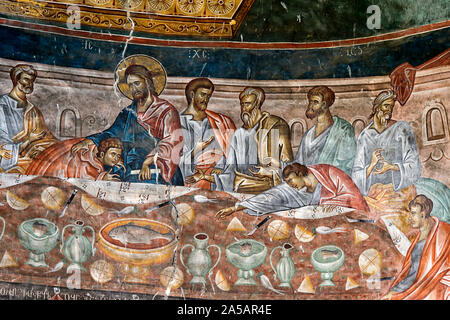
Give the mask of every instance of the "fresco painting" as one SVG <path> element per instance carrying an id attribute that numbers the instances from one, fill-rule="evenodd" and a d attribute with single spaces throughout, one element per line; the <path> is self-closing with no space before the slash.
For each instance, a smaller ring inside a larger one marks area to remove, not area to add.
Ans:
<path id="1" fill-rule="evenodd" d="M 5 299 L 67 300 L 100 299 L 179 299 L 272 301 L 277 300 L 448 300 L 450 296 L 450 225 L 448 89 L 450 79 L 449 22 L 443 2 L 433 0 L 428 8 L 419 8 L 413 1 L 317 1 L 264 1 L 260 0 L 177 1 L 23 1 L 1 0 L 0 9 L 0 183 L 0 298 Z"/>

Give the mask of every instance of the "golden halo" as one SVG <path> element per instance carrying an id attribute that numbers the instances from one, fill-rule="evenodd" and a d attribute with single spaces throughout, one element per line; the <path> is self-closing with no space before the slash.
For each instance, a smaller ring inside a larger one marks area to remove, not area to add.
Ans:
<path id="1" fill-rule="evenodd" d="M 130 99 L 133 100 L 131 92 L 125 78 L 125 72 L 128 67 L 132 65 L 139 65 L 143 66 L 149 70 L 152 75 L 152 78 L 156 93 L 159 96 L 164 89 L 166 85 L 167 77 L 166 70 L 159 61 L 152 57 L 145 55 L 139 54 L 129 56 L 120 61 L 116 68 L 114 73 L 115 77 L 115 82 L 117 87 L 121 93 Z"/>

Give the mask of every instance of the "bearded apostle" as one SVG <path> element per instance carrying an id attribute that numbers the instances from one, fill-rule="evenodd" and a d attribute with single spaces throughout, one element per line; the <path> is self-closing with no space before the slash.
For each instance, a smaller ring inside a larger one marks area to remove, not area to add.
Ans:
<path id="1" fill-rule="evenodd" d="M 119 76 L 119 82 L 123 85 L 118 87 L 124 95 L 134 100 L 132 103 L 121 111 L 111 127 L 99 133 L 91 135 L 71 148 L 74 154 L 81 149 L 88 150 L 90 146 L 94 144 L 98 146 L 101 140 L 110 137 L 117 137 L 123 142 L 123 159 L 126 170 L 125 181 L 180 185 L 184 185 L 181 171 L 178 166 L 183 146 L 183 138 L 178 111 L 171 103 L 158 97 L 163 88 L 157 91 L 154 79 L 160 74 L 165 73 L 159 64 L 155 64 L 154 59 L 129 56 L 123 62 L 125 68 L 117 68 L 125 70 L 124 74 Z M 154 66 L 151 71 L 146 64 Z"/>
<path id="2" fill-rule="evenodd" d="M 244 210 L 245 213 L 252 215 L 260 215 L 272 212 L 294 209 L 310 205 L 337 206 L 351 208 L 365 212 L 369 210 L 368 206 L 362 195 L 357 187 L 346 173 L 339 169 L 333 166 L 325 164 L 318 164 L 307 167 L 298 163 L 294 162 L 285 167 L 282 174 L 284 182 L 266 191 L 252 197 L 244 201 L 236 203 L 235 206 L 223 209 L 216 213 L 216 218 L 223 219 L 239 210 Z"/>
<path id="3" fill-rule="evenodd" d="M 440 220 L 435 217 L 429 216 L 433 206 L 433 201 L 423 195 L 417 195 L 409 204 L 409 218 L 411 221 L 411 225 L 416 231 L 414 239 L 407 253 L 401 269 L 400 270 L 391 286 L 389 293 L 384 296 L 383 299 L 401 300 L 450 300 L 450 224 Z"/>
<path id="4" fill-rule="evenodd" d="M 20 64 L 12 68 L 10 72 L 10 77 L 13 83 L 13 87 L 9 94 L 0 95 L 0 172 L 17 173 L 24 174 L 32 160 L 41 152 L 58 140 L 56 139 L 47 127 L 42 114 L 39 109 L 32 104 L 26 97 L 34 91 L 34 84 L 37 74 L 36 70 L 32 66 Z"/>
<path id="5" fill-rule="evenodd" d="M 325 86 L 318 86 L 309 90 L 307 95 L 309 103 L 305 114 L 308 119 L 314 120 L 315 124 L 304 134 L 295 157 L 295 161 L 308 166 L 316 164 L 330 164 L 342 170 L 348 174 L 351 174 L 356 148 L 354 129 L 350 123 L 340 117 L 331 115 L 330 108 L 334 104 L 335 96 L 334 92 L 329 88 Z"/>
<path id="6" fill-rule="evenodd" d="M 226 159 L 229 150 L 231 138 L 236 128 L 232 119 L 225 115 L 207 109 L 209 100 L 214 90 L 214 85 L 208 78 L 196 78 L 189 82 L 185 88 L 185 92 L 188 105 L 180 114 L 181 126 L 183 130 L 184 143 L 183 154 L 180 160 L 180 167 L 185 179 L 198 172 L 209 175 L 213 172 L 221 172 L 214 169 L 218 162 Z M 206 180 L 200 180 L 192 185 L 199 188 L 210 189 L 212 184 Z"/>
<path id="7" fill-rule="evenodd" d="M 396 99 L 395 95 L 392 90 L 381 91 L 373 103 L 373 108 L 371 117 L 372 121 L 361 132 L 357 140 L 357 148 L 352 173 L 352 179 L 366 198 L 374 218 L 378 218 L 382 215 L 388 213 L 406 213 L 406 205 L 416 194 L 414 185 L 421 176 L 421 167 L 414 132 L 410 124 L 404 121 L 396 121 L 392 119 L 392 115 Z"/>
<path id="8" fill-rule="evenodd" d="M 213 184 L 213 190 L 257 194 L 281 183 L 281 170 L 285 163 L 293 161 L 293 154 L 290 139 L 290 132 L 288 124 L 281 118 L 262 111 L 261 108 L 265 99 L 264 89 L 257 87 L 247 87 L 240 93 L 241 115 L 243 126 L 235 131 L 232 137 L 227 157 L 222 168 L 222 173 L 213 173 L 209 175 L 199 172 L 190 177 L 187 183 L 194 183 L 201 180 L 207 180 Z"/>

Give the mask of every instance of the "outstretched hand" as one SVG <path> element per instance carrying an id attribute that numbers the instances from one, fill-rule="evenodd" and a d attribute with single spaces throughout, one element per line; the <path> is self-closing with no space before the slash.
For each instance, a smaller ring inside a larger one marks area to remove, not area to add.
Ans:
<path id="1" fill-rule="evenodd" d="M 11 159 L 13 156 L 11 152 L 11 151 L 8 150 L 2 147 L 6 144 L 2 144 L 1 146 L 0 144 L 0 157 L 6 159 Z"/>
<path id="2" fill-rule="evenodd" d="M 120 178 L 121 177 L 117 174 L 111 174 L 112 168 L 104 175 L 103 180 L 108 181 L 121 181 Z"/>
<path id="3" fill-rule="evenodd" d="M 376 169 L 372 172 L 375 174 L 382 174 L 390 170 L 398 170 L 398 166 L 397 165 L 393 165 L 388 162 L 384 160 L 382 162 L 381 160 L 382 167 L 380 169 Z"/>
<path id="4" fill-rule="evenodd" d="M 205 178 L 205 174 L 202 170 L 197 168 L 194 173 L 193 175 L 189 176 L 185 179 L 185 182 L 188 184 L 194 184 L 201 180 L 202 180 Z"/>
<path id="5" fill-rule="evenodd" d="M 224 220 L 226 217 L 232 215 L 235 211 L 236 213 L 236 208 L 234 207 L 230 207 L 222 209 L 216 213 L 215 217 L 220 220 Z"/>
<path id="6" fill-rule="evenodd" d="M 149 180 L 151 178 L 151 174 L 150 165 L 153 163 L 154 157 L 152 156 L 148 157 L 147 157 L 143 163 L 141 170 L 138 177 L 139 181 L 145 180 Z"/>
<path id="7" fill-rule="evenodd" d="M 212 143 L 215 138 L 213 135 L 206 140 L 197 142 L 191 154 L 192 158 L 193 158 L 199 153 L 203 150 L 207 148 L 208 145 Z"/>

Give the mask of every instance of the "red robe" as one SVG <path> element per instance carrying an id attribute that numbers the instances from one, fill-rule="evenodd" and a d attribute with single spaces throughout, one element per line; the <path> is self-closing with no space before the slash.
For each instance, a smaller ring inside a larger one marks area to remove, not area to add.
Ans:
<path id="1" fill-rule="evenodd" d="M 333 205 L 351 208 L 368 212 L 369 208 L 360 191 L 350 177 L 343 171 L 333 166 L 325 164 L 310 165 L 308 169 L 316 178 L 322 186 L 319 205 Z"/>
<path id="2" fill-rule="evenodd" d="M 159 139 L 160 139 L 155 149 L 147 155 L 147 157 L 155 155 L 157 152 L 158 156 L 156 163 L 159 169 L 161 169 L 161 175 L 165 181 L 170 181 L 178 167 L 183 147 L 183 134 L 178 111 L 174 106 L 167 101 L 162 99 L 157 96 L 153 95 L 153 102 L 144 113 L 139 112 L 137 118 L 139 123 L 150 132 L 151 135 Z"/>
<path id="3" fill-rule="evenodd" d="M 209 150 L 203 151 L 201 155 L 197 159 L 196 168 L 198 168 L 205 172 L 205 174 L 209 175 L 216 164 L 222 157 L 226 157 L 230 146 L 230 142 L 233 134 L 236 129 L 235 125 L 231 118 L 226 116 L 209 110 L 205 110 L 209 123 L 214 132 L 215 138 L 222 150 L 222 153 L 215 153 L 214 150 Z M 211 187 L 211 183 L 206 180 L 201 180 L 191 186 L 209 190 Z"/>
<path id="4" fill-rule="evenodd" d="M 437 219 L 436 217 L 432 217 L 435 223 L 428 236 L 423 250 L 415 282 L 409 288 L 402 292 L 397 293 L 392 296 L 392 300 L 450 300 L 450 225 Z M 414 247 L 420 237 L 420 232 L 419 232 L 410 247 L 404 261 L 401 269 L 391 287 L 395 286 L 407 276 L 411 265 L 411 254 Z"/>
<path id="5" fill-rule="evenodd" d="M 106 173 L 102 163 L 96 157 L 94 150 L 96 146 L 95 145 L 91 145 L 88 151 L 81 150 L 74 155 L 72 155 L 71 149 L 73 145 L 85 139 L 83 138 L 75 138 L 56 143 L 46 149 L 37 156 L 29 166 L 25 175 L 53 176 L 55 177 L 78 178 L 85 179 L 102 180 Z"/>

